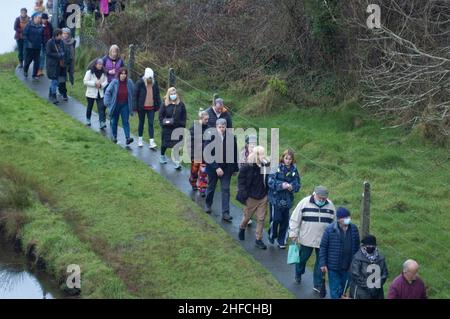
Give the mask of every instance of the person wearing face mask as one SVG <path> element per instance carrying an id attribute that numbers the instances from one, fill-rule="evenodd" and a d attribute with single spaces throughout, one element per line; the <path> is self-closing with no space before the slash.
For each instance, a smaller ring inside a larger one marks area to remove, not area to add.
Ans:
<path id="1" fill-rule="evenodd" d="M 328 274 L 330 294 L 332 299 L 342 299 L 344 290 L 349 280 L 350 268 L 353 257 L 359 249 L 359 244 L 360 240 L 357 226 L 351 223 L 350 211 L 344 207 L 339 207 L 336 212 L 337 221 L 327 226 L 323 234 L 320 245 L 319 260 L 321 271 Z"/>
<path id="2" fill-rule="evenodd" d="M 319 251 L 322 236 L 327 226 L 335 221 L 335 207 L 333 203 L 328 197 L 329 193 L 326 187 L 322 186 L 316 186 L 313 194 L 302 199 L 298 204 L 294 210 L 289 221 L 289 235 L 291 241 L 300 245 L 299 249 L 300 263 L 295 264 L 295 280 L 297 284 L 301 284 L 301 278 L 305 271 L 306 264 L 313 252 L 315 250 L 316 258 L 313 275 L 313 288 L 316 293 L 320 292 L 322 281 L 322 274 L 319 265 Z"/>
<path id="3" fill-rule="evenodd" d="M 393 280 L 389 288 L 388 295 L 388 299 L 427 299 L 427 293 L 424 281 L 418 276 L 419 264 L 414 260 L 410 259 L 405 261 L 403 265 L 403 269 L 402 273 Z"/>
<path id="4" fill-rule="evenodd" d="M 185 104 L 181 100 L 181 99 L 175 87 L 169 88 L 165 97 L 165 100 L 160 110 L 159 119 L 162 130 L 161 136 L 162 142 L 161 148 L 160 163 L 165 165 L 167 162 L 167 158 L 165 154 L 167 149 L 172 148 L 183 140 L 183 136 L 179 136 L 178 139 L 172 139 L 172 134 L 175 129 L 186 127 L 187 116 Z M 175 169 L 182 169 L 179 160 L 174 160 Z"/>
<path id="5" fill-rule="evenodd" d="M 111 82 L 106 90 L 104 100 L 105 105 L 109 108 L 109 112 L 111 120 L 111 125 L 113 136 L 112 140 L 116 145 L 117 141 L 117 134 L 119 117 L 122 117 L 122 123 L 126 139 L 126 145 L 130 144 L 135 140 L 130 137 L 130 129 L 129 118 L 130 114 L 133 115 L 133 111 L 132 107 L 133 103 L 133 95 L 134 85 L 132 80 L 128 76 L 128 70 L 125 68 L 121 68 L 118 73 L 119 77 Z"/>
<path id="6" fill-rule="evenodd" d="M 366 235 L 361 242 L 362 246 L 354 256 L 352 261 L 351 268 L 350 291 L 350 297 L 354 299 L 384 299 L 384 295 L 383 286 L 387 279 L 388 275 L 388 271 L 384 256 L 378 250 L 375 236 L 371 235 Z M 379 274 L 379 278 L 372 278 L 374 274 Z"/>

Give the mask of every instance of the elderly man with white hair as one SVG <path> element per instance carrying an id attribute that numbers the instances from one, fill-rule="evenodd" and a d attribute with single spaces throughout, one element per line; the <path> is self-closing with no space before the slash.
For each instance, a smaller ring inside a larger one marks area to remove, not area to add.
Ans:
<path id="1" fill-rule="evenodd" d="M 419 264 L 414 260 L 410 259 L 404 262 L 402 274 L 395 278 L 391 284 L 388 294 L 388 299 L 427 299 L 426 287 L 424 283 L 418 275 L 419 268 Z"/>

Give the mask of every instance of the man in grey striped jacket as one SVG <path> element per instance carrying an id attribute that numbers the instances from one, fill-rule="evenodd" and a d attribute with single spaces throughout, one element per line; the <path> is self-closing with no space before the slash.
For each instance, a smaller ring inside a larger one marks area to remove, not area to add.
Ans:
<path id="1" fill-rule="evenodd" d="M 295 264 L 295 280 L 297 284 L 301 284 L 301 277 L 305 271 L 306 264 L 314 249 L 316 253 L 316 259 L 313 277 L 314 291 L 320 292 L 322 277 L 322 273 L 319 264 L 319 250 L 321 239 L 326 228 L 330 224 L 335 221 L 335 206 L 328 198 L 329 193 L 326 187 L 322 186 L 316 186 L 313 194 L 302 199 L 292 213 L 289 224 L 289 236 L 292 241 L 300 245 L 299 249 L 300 263 Z"/>

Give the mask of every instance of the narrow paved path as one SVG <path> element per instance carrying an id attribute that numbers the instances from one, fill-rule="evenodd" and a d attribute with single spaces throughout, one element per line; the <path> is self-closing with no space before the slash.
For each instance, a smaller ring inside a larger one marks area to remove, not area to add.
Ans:
<path id="1" fill-rule="evenodd" d="M 287 257 L 287 250 L 281 250 L 267 242 L 267 237 L 264 233 L 265 241 L 268 246 L 268 250 L 260 250 L 254 246 L 255 230 L 255 225 L 248 227 L 246 234 L 246 239 L 243 243 L 237 239 L 239 228 L 239 224 L 242 217 L 242 210 L 232 204 L 230 206 L 230 213 L 234 218 L 231 224 L 222 221 L 220 210 L 220 193 L 217 193 L 214 200 L 213 209 L 211 216 L 219 225 L 242 245 L 244 249 L 268 270 L 280 283 L 294 294 L 297 298 L 306 299 L 318 298 L 317 294 L 313 292 L 312 278 L 312 274 L 308 269 L 302 278 L 302 285 L 297 285 L 294 281 L 294 266 L 287 265 L 286 261 Z M 175 186 L 189 197 L 203 209 L 204 203 L 204 199 L 193 193 L 188 179 L 190 174 L 189 170 L 184 168 L 179 171 L 175 170 L 170 160 L 168 164 L 162 166 L 159 162 L 159 151 L 149 150 L 147 143 L 141 148 L 137 147 L 136 137 L 134 137 L 135 142 L 128 147 L 125 144 L 125 137 L 122 128 L 119 128 L 118 135 L 118 144 L 129 151 L 128 152 L 145 163 L 156 172 L 163 176 Z M 83 123 L 85 122 L 85 106 L 73 98 L 69 98 L 69 102 L 61 102 L 56 106 L 75 119 Z M 49 81 L 46 77 L 36 82 L 31 80 L 31 77 L 25 79 L 21 70 L 16 69 L 16 73 L 17 77 L 39 96 L 47 100 L 48 95 Z M 98 115 L 94 112 L 91 119 L 92 123 L 91 129 L 103 135 L 107 138 L 111 138 L 111 131 L 109 127 L 104 131 L 100 131 L 98 125 Z"/>

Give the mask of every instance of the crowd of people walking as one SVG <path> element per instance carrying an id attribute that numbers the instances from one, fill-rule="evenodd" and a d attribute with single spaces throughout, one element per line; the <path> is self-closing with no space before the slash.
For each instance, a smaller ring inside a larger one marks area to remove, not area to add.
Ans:
<path id="1" fill-rule="evenodd" d="M 86 90 L 86 125 L 91 126 L 92 107 L 97 104 L 100 129 L 106 129 L 108 108 L 113 143 L 118 143 L 118 123 L 121 118 L 127 145 L 134 143 L 131 133 L 129 117 L 136 113 L 139 118 L 137 147 L 144 147 L 143 136 L 146 121 L 150 149 L 156 150 L 154 121 L 156 117 L 161 128 L 160 165 L 168 164 L 167 151 L 182 143 L 187 143 L 191 162 L 189 182 L 193 190 L 205 198 L 204 212 L 211 214 L 217 185 L 220 181 L 222 221 L 231 223 L 233 219 L 230 209 L 230 192 L 232 177 L 237 175 L 238 189 L 236 199 L 244 205 L 243 216 L 239 224 L 238 240 L 246 241 L 246 230 L 252 223 L 252 217 L 256 216 L 255 247 L 267 250 L 264 233 L 267 214 L 269 221 L 266 237 L 269 243 L 281 250 L 292 247 L 298 249 L 298 260 L 295 264 L 293 280 L 300 286 L 308 262 L 314 251 L 313 283 L 314 291 L 323 295 L 324 274 L 328 275 L 330 298 L 380 299 L 384 298 L 383 286 L 389 276 L 385 258 L 378 249 L 376 237 L 370 234 L 360 240 L 358 227 L 352 222 L 350 209 L 343 207 L 336 207 L 329 197 L 328 187 L 316 185 L 314 191 L 296 204 L 294 195 L 302 189 L 302 180 L 296 165 L 295 152 L 290 149 L 284 150 L 277 164 L 271 163 L 255 135 L 246 136 L 244 147 L 238 152 L 237 139 L 233 132 L 232 116 L 223 99 L 217 97 L 211 106 L 199 110 L 189 131 L 190 138 L 184 140 L 183 134 L 174 139 L 175 129 L 186 129 L 188 114 L 187 109 L 177 88 L 169 87 L 163 98 L 154 71 L 148 67 L 136 82 L 131 79 L 117 45 L 113 45 L 105 56 L 97 58 L 87 70 L 83 80 Z M 50 81 L 49 98 L 52 103 L 58 104 L 57 91 L 61 94 L 64 101 L 68 99 L 66 81 L 74 83 L 75 47 L 71 31 L 67 28 L 52 29 L 41 1 L 37 1 L 35 11 L 29 18 L 26 9 L 22 9 L 14 25 L 18 49 L 19 68 L 23 68 L 24 77 L 28 77 L 29 67 L 33 61 L 33 78 L 39 78 L 44 64 Z M 407 260 L 403 266 L 403 271 L 392 283 L 389 289 L 388 298 L 427 298 L 424 282 L 417 276 L 419 265 L 413 260 Z M 175 169 L 181 169 L 181 162 L 173 156 Z"/>

